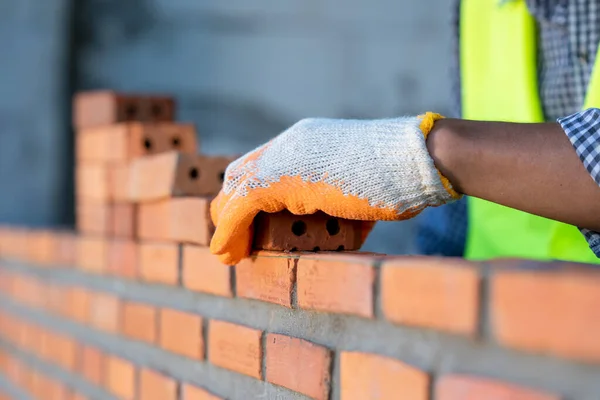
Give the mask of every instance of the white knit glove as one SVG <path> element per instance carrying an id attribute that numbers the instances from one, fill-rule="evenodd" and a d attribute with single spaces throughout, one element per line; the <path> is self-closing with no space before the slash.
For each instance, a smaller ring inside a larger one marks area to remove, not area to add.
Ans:
<path id="1" fill-rule="evenodd" d="M 420 213 L 425 207 L 442 205 L 460 197 L 436 168 L 426 146 L 426 136 L 440 115 L 427 113 L 423 116 L 373 120 L 304 119 L 267 143 L 233 162 L 227 169 L 223 188 L 211 206 L 211 215 L 216 228 L 211 244 L 211 251 L 219 256 L 224 263 L 233 264 L 249 254 L 252 236 L 252 222 L 258 211 L 275 212 L 287 209 L 296 214 L 310 214 L 320 210 L 335 217 L 367 221 L 408 219 Z"/>

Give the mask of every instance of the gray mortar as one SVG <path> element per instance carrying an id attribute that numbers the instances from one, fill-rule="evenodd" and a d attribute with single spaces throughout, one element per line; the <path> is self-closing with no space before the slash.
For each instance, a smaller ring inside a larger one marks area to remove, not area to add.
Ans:
<path id="1" fill-rule="evenodd" d="M 122 298 L 199 314 L 205 318 L 222 320 L 271 332 L 301 338 L 337 351 L 362 351 L 396 358 L 437 376 L 449 373 L 464 373 L 497 379 L 560 394 L 566 399 L 600 399 L 600 367 L 553 357 L 520 352 L 501 347 L 491 341 L 471 339 L 426 329 L 419 329 L 395 325 L 383 320 L 373 320 L 351 316 L 290 309 L 270 303 L 244 299 L 220 297 L 186 290 L 182 288 L 156 285 L 107 277 L 89 275 L 73 269 L 39 269 L 15 262 L 3 262 L 4 268 L 15 272 L 31 274 L 60 285 L 80 285 L 91 289 L 113 293 Z M 226 372 L 214 366 L 192 362 L 140 343 L 101 333 L 66 320 L 15 304 L 6 298 L 0 298 L 1 307 L 36 321 L 41 321 L 55 329 L 74 335 L 83 341 L 96 343 L 100 347 L 111 347 L 116 354 L 128 354 L 144 362 L 146 356 L 155 368 L 164 366 L 173 377 L 198 383 L 219 394 L 232 398 L 241 393 L 238 388 L 248 388 L 254 397 L 282 395 L 286 398 L 298 398 L 296 393 L 264 384 L 253 379 Z M 339 392 L 337 373 L 333 376 L 333 398 L 337 400 Z M 244 392 L 245 398 L 251 398 Z"/>

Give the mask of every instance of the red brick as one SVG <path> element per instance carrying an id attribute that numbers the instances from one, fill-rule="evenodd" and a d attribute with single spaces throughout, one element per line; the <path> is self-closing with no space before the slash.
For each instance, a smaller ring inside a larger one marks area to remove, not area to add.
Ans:
<path id="1" fill-rule="evenodd" d="M 76 261 L 78 242 L 77 237 L 74 232 L 66 231 L 56 233 L 55 241 L 56 245 L 55 254 L 55 263 L 64 266 L 72 266 Z"/>
<path id="2" fill-rule="evenodd" d="M 103 353 L 95 348 L 87 346 L 82 348 L 81 361 L 81 374 L 86 379 L 92 383 L 99 385 L 103 382 L 104 376 L 104 365 L 105 359 Z"/>
<path id="3" fill-rule="evenodd" d="M 72 338 L 59 334 L 54 334 L 52 344 L 50 347 L 51 353 L 50 359 L 55 363 L 67 370 L 73 371 L 75 369 L 77 356 L 77 349 L 76 342 Z"/>
<path id="4" fill-rule="evenodd" d="M 209 245 L 214 229 L 209 213 L 210 198 L 181 197 L 149 203 L 143 203 L 139 205 L 137 238 L 148 240 L 171 241 L 203 245 Z"/>
<path id="5" fill-rule="evenodd" d="M 185 383 L 182 387 L 182 400 L 222 400 L 222 398 L 216 396 L 202 389 Z"/>
<path id="6" fill-rule="evenodd" d="M 261 344 L 261 331 L 238 325 L 222 321 L 211 320 L 209 324 L 209 353 L 209 359 L 212 364 L 227 369 L 259 379 L 262 379 L 261 364 L 262 353 Z"/>
<path id="7" fill-rule="evenodd" d="M 42 329 L 40 333 L 41 341 L 39 348 L 39 356 L 48 361 L 50 361 L 55 357 L 55 353 L 54 353 L 56 345 L 56 333 L 45 329 Z"/>
<path id="8" fill-rule="evenodd" d="M 107 176 L 108 178 L 108 196 L 111 202 L 125 202 L 129 201 L 129 163 L 122 163 L 108 166 Z"/>
<path id="9" fill-rule="evenodd" d="M 50 331 L 42 329 L 40 334 L 42 343 L 40 345 L 39 349 L 40 351 L 38 355 L 47 361 L 51 361 L 55 356 L 55 351 L 56 343 L 55 345 L 56 336 L 55 332 Z"/>
<path id="10" fill-rule="evenodd" d="M 48 265 L 53 263 L 54 259 L 53 237 L 51 231 L 43 230 L 30 231 L 28 242 L 30 260 L 35 263 L 41 265 Z"/>
<path id="11" fill-rule="evenodd" d="M 111 126 L 122 121 L 171 121 L 175 119 L 175 101 L 169 96 L 153 96 L 121 93 L 105 90 L 97 90 L 95 91 L 81 92 L 76 94 L 73 99 L 73 125 L 79 131 L 85 128 Z"/>
<path id="12" fill-rule="evenodd" d="M 107 242 L 105 238 L 101 237 L 81 236 L 78 241 L 77 266 L 84 271 L 92 273 L 100 274 L 105 273 L 107 261 Z"/>
<path id="13" fill-rule="evenodd" d="M 179 274 L 179 267 L 178 269 L 180 247 L 176 244 L 170 243 L 142 243 L 139 247 L 139 272 L 142 279 L 147 281 L 172 285 L 178 284 Z"/>
<path id="14" fill-rule="evenodd" d="M 95 293 L 91 296 L 89 320 L 91 325 L 99 329 L 112 333 L 116 333 L 119 331 L 120 311 L 120 301 L 116 296 L 106 293 Z"/>
<path id="15" fill-rule="evenodd" d="M 476 335 L 477 326 L 479 295 L 479 280 L 478 271 L 475 264 L 452 258 L 444 259 L 424 257 L 405 257 L 395 259 L 384 264 L 381 275 L 381 293 L 383 313 L 390 321 L 401 324 L 444 330 L 459 334 Z"/>
<path id="16" fill-rule="evenodd" d="M 76 150 L 75 148 L 76 159 L 78 163 L 85 163 L 100 164 L 112 161 L 111 145 L 114 146 L 110 133 L 99 129 L 83 129 L 78 131 L 75 140 Z"/>
<path id="17" fill-rule="evenodd" d="M 109 200 L 108 183 L 108 175 L 106 166 L 99 164 L 78 164 L 76 168 L 76 178 L 75 182 L 76 196 L 77 200 L 84 199 L 90 201 L 105 202 Z"/>
<path id="18" fill-rule="evenodd" d="M 110 232 L 114 237 L 133 238 L 135 235 L 137 212 L 137 206 L 129 203 L 117 203 L 112 205 L 112 210 L 110 224 Z"/>
<path id="19" fill-rule="evenodd" d="M 282 386 L 316 399 L 328 400 L 329 390 L 331 356 L 329 350 L 304 340 L 276 334 L 268 334 L 266 340 L 266 381 Z"/>
<path id="20" fill-rule="evenodd" d="M 0 334 L 10 342 L 14 342 L 15 338 L 16 338 L 18 325 L 17 320 L 11 315 L 6 313 L 2 313 L 1 324 L 2 329 L 0 330 Z"/>
<path id="21" fill-rule="evenodd" d="M 9 227 L 9 234 L 5 238 L 5 242 L 2 246 L 4 254 L 7 258 L 11 258 L 19 260 L 26 260 L 28 257 L 28 230 L 24 228 L 18 227 Z"/>
<path id="22" fill-rule="evenodd" d="M 140 372 L 140 377 L 139 398 L 145 400 L 177 400 L 177 383 L 171 378 L 151 370 L 143 368 Z"/>
<path id="23" fill-rule="evenodd" d="M 481 399 L 492 400 L 559 400 L 558 396 L 509 383 L 499 381 L 490 379 L 463 375 L 448 375 L 441 378 L 436 385 L 436 400 L 477 400 Z"/>
<path id="24" fill-rule="evenodd" d="M 260 300 L 270 302 L 291 308 L 292 304 L 291 293 L 296 274 L 296 259 L 288 257 L 285 253 L 273 252 L 259 252 L 254 255 L 241 261 L 236 267 L 236 292 L 238 297 Z"/>
<path id="25" fill-rule="evenodd" d="M 24 332 L 24 337 L 22 341 L 25 345 L 24 347 L 28 349 L 28 351 L 41 355 L 44 351 L 43 347 L 44 343 L 43 331 L 39 327 L 34 325 L 28 324 Z"/>
<path id="26" fill-rule="evenodd" d="M 65 290 L 65 300 L 63 304 L 63 309 L 62 313 L 63 315 L 80 323 L 86 323 L 89 321 L 90 307 L 90 302 L 91 296 L 87 289 L 79 287 L 72 287 Z"/>
<path id="27" fill-rule="evenodd" d="M 44 398 L 60 400 L 68 400 L 69 392 L 68 388 L 61 382 L 53 380 L 46 378 L 48 383 L 46 387 L 47 389 L 39 393 L 42 395 L 41 398 Z"/>
<path id="28" fill-rule="evenodd" d="M 160 309 L 160 331 L 159 335 L 160 345 L 163 349 L 194 359 L 204 359 L 204 348 L 202 334 L 202 327 L 203 321 L 200 316 L 193 314 L 170 309 Z"/>
<path id="29" fill-rule="evenodd" d="M 600 361 L 600 278 L 600 274 L 592 272 L 525 270 L 507 270 L 495 272 L 491 284 L 492 325 L 495 329 L 495 336 L 499 342 L 507 346 L 534 352 L 547 353 L 572 358 L 591 361 Z"/>
<path id="30" fill-rule="evenodd" d="M 136 279 L 138 276 L 138 247 L 135 241 L 128 239 L 120 239 L 119 238 L 108 241 L 107 270 L 109 274 L 129 279 Z"/>
<path id="31" fill-rule="evenodd" d="M 216 256 L 210 253 L 209 248 L 189 245 L 185 245 L 183 249 L 182 282 L 184 286 L 191 290 L 208 293 L 216 295 L 230 297 L 232 296 L 231 285 L 231 268 L 219 262 Z"/>
<path id="32" fill-rule="evenodd" d="M 123 327 L 123 334 L 131 338 L 151 343 L 156 342 L 158 326 L 157 321 L 157 311 L 155 307 L 139 303 L 131 302 L 125 302 L 123 306 L 123 317 L 122 321 Z"/>
<path id="33" fill-rule="evenodd" d="M 87 128 L 78 131 L 77 138 L 77 159 L 79 163 L 108 164 L 123 164 L 137 158 L 144 158 L 153 154 L 162 153 L 173 150 L 173 139 L 177 139 L 180 145 L 177 149 L 192 153 L 196 152 L 196 138 L 194 125 L 170 122 L 154 123 L 128 122 L 123 122 L 107 125 Z"/>
<path id="34" fill-rule="evenodd" d="M 45 295 L 48 291 L 47 286 L 43 285 L 34 278 L 24 275 L 19 275 L 14 278 L 13 283 L 13 297 L 19 300 L 19 301 L 32 307 L 43 307 L 47 306 L 45 303 Z"/>
<path id="35" fill-rule="evenodd" d="M 405 399 L 428 400 L 428 392 L 429 378 L 427 374 L 420 370 L 396 360 L 378 355 L 356 352 L 342 352 L 340 358 L 340 368 L 341 400 L 360 400 L 373 398 L 390 399 L 397 398 L 400 392 Z"/>
<path id="36" fill-rule="evenodd" d="M 15 358 L 11 358 L 8 368 L 7 375 L 10 380 L 17 385 L 20 386 L 23 381 L 24 376 L 27 372 L 27 366 L 21 361 Z"/>
<path id="37" fill-rule="evenodd" d="M 138 158 L 142 158 L 170 151 L 175 150 L 185 153 L 197 153 L 198 149 L 196 130 L 193 124 L 176 122 L 145 123 L 135 122 L 115 125 L 112 129 L 123 128 L 115 132 L 118 134 L 114 137 L 115 145 L 113 148 L 113 162 L 127 162 Z"/>
<path id="38" fill-rule="evenodd" d="M 350 314 L 368 318 L 373 316 L 373 285 L 375 274 L 372 266 L 374 259 L 369 256 L 318 255 L 314 258 L 310 256 L 300 256 L 297 267 L 297 294 L 298 306 L 305 309 L 311 309 L 319 311 Z"/>
<path id="39" fill-rule="evenodd" d="M 114 394 L 125 400 L 134 400 L 136 395 L 136 368 L 131 362 L 115 356 L 110 356 L 107 358 L 106 369 L 106 385 L 109 391 Z"/>
<path id="40" fill-rule="evenodd" d="M 51 383 L 50 383 L 49 379 L 40 372 L 24 364 L 22 373 L 21 378 L 21 382 L 17 385 L 23 390 L 32 397 L 36 399 L 43 399 L 47 397 L 52 389 L 50 387 Z"/>
<path id="41" fill-rule="evenodd" d="M 282 251 L 329 251 L 356 250 L 360 248 L 362 241 L 363 220 L 351 220 L 333 217 L 321 211 L 303 215 L 296 215 L 287 210 L 274 213 L 259 212 L 254 219 L 253 225 L 254 229 L 253 248 L 259 250 Z"/>
<path id="42" fill-rule="evenodd" d="M 76 226 L 78 231 L 83 234 L 90 235 L 107 235 L 109 232 L 109 225 L 112 215 L 109 205 L 101 201 L 91 201 L 83 199 L 78 199 L 76 206 Z"/>
<path id="43" fill-rule="evenodd" d="M 12 287 L 13 283 L 14 275 L 8 271 L 0 269 L 0 292 L 4 293 L 5 295 L 9 295 L 12 291 Z"/>
<path id="44" fill-rule="evenodd" d="M 43 398 L 46 396 L 50 396 L 52 391 L 51 384 L 48 378 L 39 372 L 35 370 L 30 368 L 29 366 L 25 366 L 22 377 L 22 381 L 20 385 L 26 392 L 36 398 Z"/>
<path id="45" fill-rule="evenodd" d="M 63 305 L 66 301 L 66 291 L 64 287 L 56 285 L 46 284 L 45 295 L 45 308 L 47 311 L 59 314 L 63 311 Z"/>
<path id="46" fill-rule="evenodd" d="M 132 161 L 130 172 L 130 200 L 136 202 L 149 202 L 173 197 L 190 196 L 214 196 L 218 194 L 223 184 L 223 178 L 226 168 L 236 157 L 210 156 L 195 154 L 188 154 L 177 151 L 170 151 L 159 154 L 138 158 Z"/>

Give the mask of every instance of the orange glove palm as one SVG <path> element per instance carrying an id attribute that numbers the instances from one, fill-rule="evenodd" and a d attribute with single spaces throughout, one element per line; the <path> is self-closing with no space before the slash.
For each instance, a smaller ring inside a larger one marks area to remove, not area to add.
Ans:
<path id="1" fill-rule="evenodd" d="M 368 221 L 365 225 L 366 233 L 376 220 L 403 220 L 415 216 L 428 206 L 438 206 L 459 197 L 447 180 L 438 173 L 425 145 L 425 139 L 435 120 L 442 117 L 428 112 L 425 116 L 369 121 L 321 119 L 307 119 L 301 121 L 267 143 L 232 163 L 227 169 L 223 189 L 211 204 L 211 216 L 216 228 L 211 244 L 211 251 L 227 264 L 234 264 L 250 254 L 253 233 L 252 228 L 253 219 L 260 210 L 271 213 L 287 209 L 296 214 L 311 214 L 319 210 L 335 217 Z"/>

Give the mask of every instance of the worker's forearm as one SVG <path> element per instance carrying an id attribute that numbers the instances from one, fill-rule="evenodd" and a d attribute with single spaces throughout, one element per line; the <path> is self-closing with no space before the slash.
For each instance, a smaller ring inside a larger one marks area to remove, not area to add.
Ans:
<path id="1" fill-rule="evenodd" d="M 470 121 L 454 119 L 438 120 L 428 138 L 428 147 L 437 167 L 451 182 L 458 192 L 585 228 L 600 231 L 600 189 L 583 166 L 562 128 L 557 123 L 527 124 Z"/>

